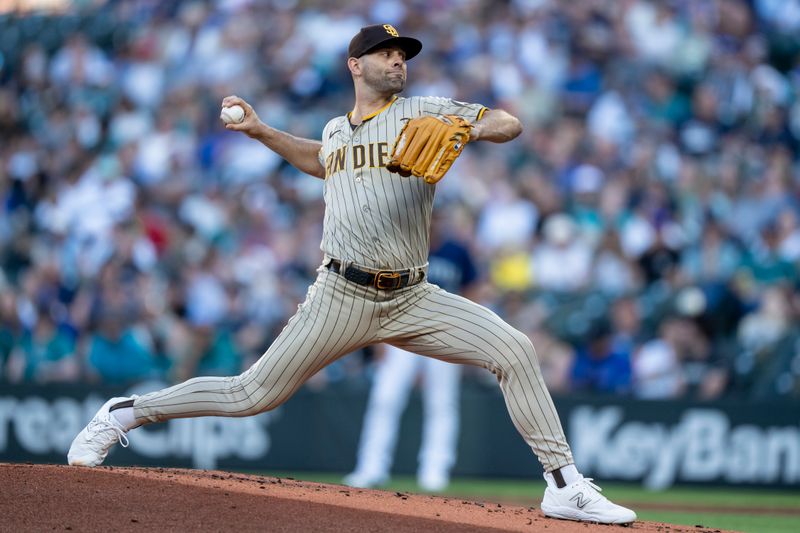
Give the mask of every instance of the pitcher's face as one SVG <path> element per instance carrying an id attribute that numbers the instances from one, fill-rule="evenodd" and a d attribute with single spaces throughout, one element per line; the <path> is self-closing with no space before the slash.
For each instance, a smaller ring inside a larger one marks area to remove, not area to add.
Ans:
<path id="1" fill-rule="evenodd" d="M 401 92 L 405 86 L 407 74 L 407 70 L 404 51 L 398 47 L 388 47 L 379 49 L 361 57 L 359 62 L 362 66 L 362 74 L 365 84 L 376 92 L 383 94 L 395 94 Z"/>

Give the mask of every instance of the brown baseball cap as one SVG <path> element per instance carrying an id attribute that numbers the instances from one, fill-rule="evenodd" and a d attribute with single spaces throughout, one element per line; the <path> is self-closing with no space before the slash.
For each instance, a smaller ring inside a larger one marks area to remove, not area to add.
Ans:
<path id="1" fill-rule="evenodd" d="M 377 24 L 364 27 L 351 39 L 348 51 L 349 57 L 353 57 L 358 58 L 377 49 L 390 46 L 397 46 L 405 52 L 407 61 L 417 55 L 422 50 L 422 44 L 419 40 L 409 37 L 401 37 L 395 28 L 388 24 Z"/>

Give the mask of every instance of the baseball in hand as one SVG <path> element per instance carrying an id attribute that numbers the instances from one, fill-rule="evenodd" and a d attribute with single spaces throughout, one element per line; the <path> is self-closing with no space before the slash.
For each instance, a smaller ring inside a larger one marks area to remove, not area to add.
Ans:
<path id="1" fill-rule="evenodd" d="M 229 107 L 222 107 L 220 117 L 225 124 L 233 124 L 242 122 L 244 120 L 245 112 L 242 106 L 238 105 L 234 105 Z"/>

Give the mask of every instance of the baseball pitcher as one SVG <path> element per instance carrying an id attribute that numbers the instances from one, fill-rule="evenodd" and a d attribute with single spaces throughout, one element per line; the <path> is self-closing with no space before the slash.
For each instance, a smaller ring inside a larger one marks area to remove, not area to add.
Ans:
<path id="1" fill-rule="evenodd" d="M 521 134 L 520 122 L 505 111 L 439 97 L 398 97 L 406 85 L 406 62 L 421 52 L 422 42 L 399 34 L 390 24 L 363 27 L 351 40 L 347 64 L 354 82 L 355 102 L 351 112 L 331 120 L 324 128 L 321 141 L 298 138 L 264 124 L 247 101 L 232 95 L 223 100 L 222 107 L 242 106 L 244 117 L 225 126 L 254 138 L 304 172 L 324 180 L 325 211 L 322 243 L 323 261 L 303 303 L 262 357 L 241 375 L 226 377 L 200 377 L 139 397 L 109 399 L 74 440 L 68 454 L 69 465 L 99 466 L 115 442 L 128 445 L 127 432 L 141 425 L 177 418 L 205 416 L 249 416 L 279 407 L 315 372 L 346 354 L 370 344 L 381 342 L 443 361 L 481 366 L 496 374 L 513 423 L 543 465 L 547 484 L 541 510 L 548 516 L 592 522 L 628 524 L 636 519 L 635 513 L 606 499 L 595 484 L 578 473 L 550 396 L 543 381 L 532 342 L 490 310 L 426 282 L 429 231 L 435 186 L 470 141 L 508 142 Z"/>

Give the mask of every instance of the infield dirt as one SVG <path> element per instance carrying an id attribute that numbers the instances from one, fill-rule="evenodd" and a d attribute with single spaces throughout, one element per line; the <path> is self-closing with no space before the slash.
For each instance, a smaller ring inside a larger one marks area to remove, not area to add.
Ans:
<path id="1" fill-rule="evenodd" d="M 93 469 L 58 465 L 0 464 L 0 531 L 160 531 L 379 532 L 476 532 L 480 531 L 581 532 L 596 529 L 610 533 L 614 531 L 697 532 L 715 533 L 720 530 L 697 528 L 650 522 L 636 522 L 631 527 L 591 525 L 545 518 L 537 508 L 417 494 L 348 488 L 344 486 L 225 472 L 175 469 L 99 467 Z"/>

